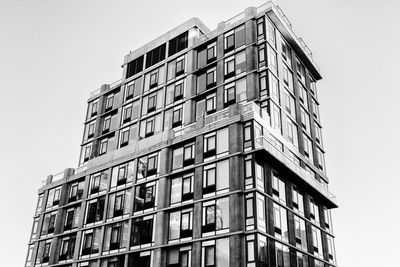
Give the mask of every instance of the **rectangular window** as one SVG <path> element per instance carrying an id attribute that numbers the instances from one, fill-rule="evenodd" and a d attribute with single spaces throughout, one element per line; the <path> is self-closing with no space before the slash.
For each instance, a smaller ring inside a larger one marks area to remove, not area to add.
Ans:
<path id="1" fill-rule="evenodd" d="M 267 19 L 267 38 L 269 43 L 274 47 L 276 47 L 276 36 L 275 27 L 272 23 L 272 22 Z"/>
<path id="2" fill-rule="evenodd" d="M 175 84 L 174 91 L 174 101 L 177 101 L 183 98 L 184 90 L 184 83 L 182 82 Z"/>
<path id="3" fill-rule="evenodd" d="M 216 93 L 209 95 L 206 98 L 205 106 L 206 106 L 205 110 L 207 115 L 214 113 L 216 110 Z"/>
<path id="4" fill-rule="evenodd" d="M 141 179 L 154 175 L 158 173 L 158 153 L 154 153 L 147 156 L 143 157 L 138 160 L 138 168 L 137 179 Z"/>
<path id="5" fill-rule="evenodd" d="M 74 251 L 75 247 L 76 238 L 76 234 L 62 238 L 61 243 L 61 245 L 59 257 L 59 261 L 68 260 L 73 258 Z"/>
<path id="6" fill-rule="evenodd" d="M 129 141 L 130 128 L 128 128 L 130 127 L 126 128 L 122 130 L 121 129 L 120 140 L 120 147 L 124 147 L 124 146 L 128 145 Z"/>
<path id="7" fill-rule="evenodd" d="M 301 80 L 305 85 L 305 68 L 304 66 L 296 56 L 296 63 L 297 75 L 300 81 Z"/>
<path id="8" fill-rule="evenodd" d="M 86 211 L 86 224 L 98 222 L 103 220 L 104 209 L 105 201 L 105 197 L 101 197 L 93 200 L 89 201 L 88 200 Z"/>
<path id="9" fill-rule="evenodd" d="M 46 210 L 54 206 L 55 206 L 59 205 L 60 197 L 61 187 L 57 187 L 49 190 L 46 206 Z"/>
<path id="10" fill-rule="evenodd" d="M 322 239 L 321 234 L 321 230 L 315 227 L 316 226 L 311 226 L 312 236 L 313 249 L 314 255 L 318 257 L 323 258 Z"/>
<path id="11" fill-rule="evenodd" d="M 206 78 L 206 85 L 207 89 L 215 86 L 216 82 L 216 69 L 212 69 L 212 70 L 207 71 Z"/>
<path id="12" fill-rule="evenodd" d="M 100 242 L 101 233 L 102 231 L 100 227 L 88 230 L 84 232 L 83 233 L 82 243 L 81 250 L 81 255 L 88 255 L 92 254 L 97 253 L 99 252 Z"/>
<path id="13" fill-rule="evenodd" d="M 122 249 L 127 247 L 127 237 L 129 233 L 128 222 L 129 221 L 123 221 L 125 222 L 121 222 L 107 225 L 105 228 L 105 231 L 103 243 L 103 252 Z"/>
<path id="14" fill-rule="evenodd" d="M 312 163 L 313 161 L 313 155 L 312 148 L 312 144 L 311 140 L 307 137 L 305 133 L 303 133 L 303 140 L 304 154 Z"/>
<path id="15" fill-rule="evenodd" d="M 189 208 L 191 209 L 186 209 L 181 211 L 171 212 L 169 218 L 169 240 L 175 240 L 185 238 L 192 237 L 193 212 L 193 208 Z"/>
<path id="16" fill-rule="evenodd" d="M 212 232 L 222 230 L 229 229 L 229 197 L 219 199 L 206 202 L 203 203 L 203 210 L 202 231 L 203 233 Z"/>
<path id="17" fill-rule="evenodd" d="M 287 43 L 282 39 L 281 40 L 281 53 L 282 57 L 286 63 L 290 66 L 291 66 L 291 50 Z"/>
<path id="18" fill-rule="evenodd" d="M 264 17 L 262 17 L 257 20 L 257 39 L 259 40 L 263 40 L 265 37 L 265 32 Z"/>
<path id="19" fill-rule="evenodd" d="M 279 267 L 290 267 L 290 260 L 289 247 L 277 242 L 275 242 L 275 252 L 276 266 Z"/>
<path id="20" fill-rule="evenodd" d="M 193 173 L 189 173 L 191 174 L 185 174 L 184 176 L 180 177 L 173 178 L 171 181 L 171 190 L 170 201 L 171 205 L 174 204 L 193 199 Z"/>
<path id="21" fill-rule="evenodd" d="M 98 105 L 99 99 L 95 99 L 97 100 L 94 100 L 88 104 L 88 114 L 87 118 L 90 118 L 96 116 L 98 112 Z"/>
<path id="22" fill-rule="evenodd" d="M 151 215 L 133 219 L 132 225 L 131 238 L 131 246 L 135 246 L 152 243 L 153 241 L 153 216 Z"/>
<path id="23" fill-rule="evenodd" d="M 101 192 L 106 190 L 108 186 L 108 174 L 104 172 L 99 172 L 101 173 L 98 173 L 91 175 L 90 182 L 90 194 L 93 194 Z"/>
<path id="24" fill-rule="evenodd" d="M 121 191 L 109 195 L 108 204 L 108 205 L 107 219 L 113 218 L 125 215 L 129 215 L 129 211 L 131 196 L 131 191 L 129 190 L 123 190 L 125 191 Z"/>
<path id="25" fill-rule="evenodd" d="M 188 46 L 188 31 L 185 32 L 174 38 L 169 41 L 168 50 L 168 56 L 171 56 L 187 48 Z"/>
<path id="26" fill-rule="evenodd" d="M 109 94 L 111 95 L 106 96 L 105 107 L 105 111 L 111 110 L 113 106 L 114 98 L 114 94 Z"/>
<path id="27" fill-rule="evenodd" d="M 290 91 L 284 90 L 285 92 L 285 110 L 293 117 L 291 118 L 296 118 L 295 104 L 295 100 L 293 96 L 288 92 Z"/>
<path id="28" fill-rule="evenodd" d="M 297 247 L 305 251 L 307 251 L 307 237 L 306 233 L 305 220 L 304 220 L 299 217 L 295 215 L 294 216 L 295 233 L 296 241 L 296 247 Z"/>
<path id="29" fill-rule="evenodd" d="M 42 241 L 39 242 L 37 254 L 36 259 L 36 264 L 40 264 L 47 263 L 49 262 L 50 252 L 51 250 L 52 240 L 50 239 Z"/>
<path id="30" fill-rule="evenodd" d="M 141 211 L 149 209 L 153 209 L 156 205 L 156 182 L 152 182 L 148 183 L 139 185 L 135 187 L 134 209 L 135 212 Z"/>
<path id="31" fill-rule="evenodd" d="M 44 215 L 44 219 L 43 220 L 41 233 L 40 235 L 42 236 L 50 234 L 53 234 L 55 229 L 56 218 L 57 212 L 51 212 L 53 213 L 48 213 Z"/>
<path id="32" fill-rule="evenodd" d="M 84 185 L 84 181 L 80 182 L 77 182 L 69 185 L 68 203 L 76 201 L 82 199 L 83 195 Z"/>
<path id="33" fill-rule="evenodd" d="M 328 235 L 327 236 L 328 254 L 329 262 L 331 263 L 335 263 L 336 261 L 335 249 L 334 244 L 334 240 L 332 236 Z"/>
<path id="34" fill-rule="evenodd" d="M 216 132 L 210 133 L 204 136 L 204 156 L 205 158 L 218 155 L 226 154 L 228 153 L 229 143 L 228 128 L 224 128 Z"/>
<path id="35" fill-rule="evenodd" d="M 293 122 L 291 118 L 287 117 L 286 116 L 287 130 L 287 140 L 291 143 L 297 148 L 298 146 L 298 142 L 297 127 L 294 122 Z"/>
<path id="36" fill-rule="evenodd" d="M 77 228 L 78 227 L 79 219 L 81 215 L 80 211 L 81 209 L 79 205 L 77 206 L 76 206 L 67 210 L 65 216 L 64 226 L 63 231 L 66 231 Z"/>
<path id="37" fill-rule="evenodd" d="M 235 83 L 230 83 L 232 84 L 225 85 L 224 90 L 224 105 L 227 106 L 236 102 L 236 96 Z"/>
<path id="38" fill-rule="evenodd" d="M 298 82 L 299 92 L 299 98 L 300 102 L 304 105 L 307 110 L 308 108 L 308 96 L 307 91 L 303 86 L 302 84 Z"/>
<path id="39" fill-rule="evenodd" d="M 144 56 L 140 56 L 127 64 L 127 67 L 126 78 L 128 78 L 132 76 L 137 74 L 143 70 L 143 68 Z"/>
<path id="40" fill-rule="evenodd" d="M 183 111 L 183 107 L 181 106 L 177 107 L 175 107 L 173 111 L 173 115 L 172 125 L 173 129 L 175 127 L 181 126 L 182 124 Z"/>
<path id="41" fill-rule="evenodd" d="M 111 122 L 111 116 L 108 116 L 104 118 L 103 123 L 102 132 L 105 133 L 109 131 L 110 130 Z"/>
<path id="42" fill-rule="evenodd" d="M 88 124 L 87 125 L 87 139 L 92 138 L 94 136 L 95 126 L 95 121 L 93 121 Z"/>
<path id="43" fill-rule="evenodd" d="M 216 240 L 206 241 L 202 242 L 202 248 L 201 252 L 202 256 L 202 265 L 200 266 L 206 267 L 227 266 L 231 266 L 230 261 L 229 248 L 230 247 L 229 242 L 229 238 L 221 238 Z"/>
<path id="44" fill-rule="evenodd" d="M 296 252 L 296 267 L 309 267 L 309 261 L 308 256 L 307 254 L 299 253 L 301 252 Z"/>
<path id="45" fill-rule="evenodd" d="M 165 43 L 161 45 L 152 50 L 146 54 L 146 68 L 148 68 L 160 62 L 165 59 L 166 53 L 166 45 Z"/>
<path id="46" fill-rule="evenodd" d="M 203 194 L 211 193 L 214 192 L 224 190 L 229 188 L 229 160 L 226 160 L 218 162 L 215 164 L 211 164 L 204 167 L 203 176 Z"/>
<path id="47" fill-rule="evenodd" d="M 288 229 L 287 214 L 287 210 L 281 206 L 275 203 L 274 202 L 273 207 L 274 223 L 275 237 L 282 240 L 287 242 L 288 240 Z"/>
<path id="48" fill-rule="evenodd" d="M 318 225 L 320 225 L 319 214 L 319 208 L 317 204 L 315 203 L 314 199 L 310 197 L 309 204 L 310 214 L 310 218 L 311 222 L 316 223 Z"/>
<path id="49" fill-rule="evenodd" d="M 168 252 L 167 263 L 167 267 L 187 267 L 192 266 L 191 263 L 191 246 L 188 246 L 184 247 L 174 247 L 170 248 Z"/>
<path id="50" fill-rule="evenodd" d="M 231 31 L 224 34 L 224 47 L 225 53 L 226 53 L 240 47 L 245 44 L 246 40 L 245 31 L 245 27 L 246 26 L 242 25 Z"/>
<path id="51" fill-rule="evenodd" d="M 286 203 L 286 195 L 285 182 L 280 178 L 278 173 L 274 171 L 272 171 L 272 186 L 273 198 L 284 204 Z"/>
<path id="52" fill-rule="evenodd" d="M 216 43 L 214 42 L 199 50 L 197 54 L 197 67 L 200 68 L 201 68 L 212 62 L 216 59 Z"/>
<path id="53" fill-rule="evenodd" d="M 112 168 L 111 185 L 110 187 L 113 188 L 120 186 L 129 184 L 129 183 L 133 182 L 133 178 L 134 166 L 133 161 L 130 162 L 121 164 L 122 165 L 115 166 Z"/>
<path id="54" fill-rule="evenodd" d="M 303 195 L 299 192 L 298 188 L 293 185 L 292 186 L 292 194 L 293 210 L 299 214 L 304 216 L 304 208 Z"/>

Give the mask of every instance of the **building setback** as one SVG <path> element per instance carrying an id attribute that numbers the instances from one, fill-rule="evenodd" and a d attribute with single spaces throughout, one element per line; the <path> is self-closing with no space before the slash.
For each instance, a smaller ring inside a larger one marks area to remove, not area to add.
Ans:
<path id="1" fill-rule="evenodd" d="M 336 266 L 335 252 L 330 210 L 337 207 L 336 199 L 328 189 L 328 178 L 326 174 L 316 82 L 321 79 L 320 72 L 304 42 L 295 35 L 288 20 L 278 7 L 269 2 L 258 8 L 250 7 L 232 19 L 219 23 L 216 30 L 210 31 L 198 18 L 193 18 L 125 56 L 121 81 L 104 85 L 90 95 L 78 168 L 69 168 L 60 174 L 50 175 L 40 189 L 25 266 L 102 267 L 143 266 L 219 266 L 278 267 L 282 266 L 321 267 Z"/>

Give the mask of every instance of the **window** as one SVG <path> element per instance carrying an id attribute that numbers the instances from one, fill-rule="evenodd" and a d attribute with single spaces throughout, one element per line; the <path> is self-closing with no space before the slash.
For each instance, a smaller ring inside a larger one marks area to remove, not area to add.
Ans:
<path id="1" fill-rule="evenodd" d="M 158 80 L 158 71 L 151 73 L 150 76 L 150 88 L 153 88 L 157 86 Z"/>
<path id="2" fill-rule="evenodd" d="M 264 231 L 266 231 L 266 212 L 265 197 L 259 193 L 256 194 L 257 204 L 257 220 L 258 228 Z"/>
<path id="3" fill-rule="evenodd" d="M 265 66 L 265 58 L 266 60 L 265 51 L 265 45 L 260 45 L 258 48 L 258 66 L 261 67 Z"/>
<path id="4" fill-rule="evenodd" d="M 172 212 L 170 213 L 169 222 L 169 240 L 176 240 L 178 239 L 192 237 L 192 232 L 193 208 L 189 208 L 191 209 L 187 209 L 180 211 Z"/>
<path id="5" fill-rule="evenodd" d="M 276 44 L 276 35 L 275 28 L 271 21 L 267 20 L 267 38 L 269 43 L 270 43 L 274 48 Z"/>
<path id="6" fill-rule="evenodd" d="M 114 250 L 119 249 L 126 248 L 127 244 L 128 241 L 126 237 L 129 234 L 128 221 L 124 221 L 124 222 L 115 223 L 110 225 L 105 226 L 105 231 L 103 245 L 103 252 L 106 251 Z"/>
<path id="7" fill-rule="evenodd" d="M 197 56 L 197 66 L 198 68 L 202 68 L 216 59 L 216 43 L 214 42 L 210 44 L 198 51 Z"/>
<path id="8" fill-rule="evenodd" d="M 97 253 L 99 252 L 100 240 L 101 232 L 101 228 L 95 228 L 83 232 L 83 236 L 82 240 L 83 240 L 81 248 L 81 255 L 87 255 Z"/>
<path id="9" fill-rule="evenodd" d="M 209 88 L 214 87 L 216 83 L 216 69 L 212 69 L 214 70 L 207 71 L 206 78 L 206 87 Z"/>
<path id="10" fill-rule="evenodd" d="M 172 126 L 174 127 L 181 126 L 182 124 L 182 119 L 183 107 L 181 106 L 174 108 L 173 115 L 173 121 Z"/>
<path id="11" fill-rule="evenodd" d="M 317 96 L 316 87 L 316 83 L 315 79 L 311 76 L 311 74 L 309 75 L 310 81 L 310 90 L 313 95 L 314 93 L 315 98 Z"/>
<path id="12" fill-rule="evenodd" d="M 101 192 L 106 190 L 108 185 L 108 174 L 105 173 L 105 172 L 102 172 L 98 173 L 91 175 L 90 182 L 90 194 L 93 194 Z"/>
<path id="13" fill-rule="evenodd" d="M 325 227 L 328 231 L 329 232 L 330 232 L 331 224 L 331 217 L 329 209 L 328 209 L 324 207 L 323 209 L 324 211 L 324 217 Z"/>
<path id="14" fill-rule="evenodd" d="M 267 241 L 267 238 L 263 235 L 258 234 L 258 260 L 260 264 L 260 266 L 264 267 L 268 266 L 269 258 L 268 256 L 269 252 Z"/>
<path id="15" fill-rule="evenodd" d="M 272 119 L 272 127 L 276 129 L 280 132 L 281 132 L 281 111 L 279 107 L 275 104 L 271 102 L 272 112 L 271 121 Z"/>
<path id="16" fill-rule="evenodd" d="M 299 90 L 299 99 L 302 104 L 306 107 L 307 110 L 308 108 L 308 101 L 307 90 L 301 85 L 302 84 L 298 82 Z"/>
<path id="17" fill-rule="evenodd" d="M 56 218 L 57 212 L 51 212 L 53 213 L 48 213 L 44 215 L 43 223 L 42 225 L 41 236 L 42 236 L 54 233 L 55 228 Z"/>
<path id="18" fill-rule="evenodd" d="M 60 197 L 61 187 L 57 187 L 49 190 L 46 206 L 46 210 L 54 206 L 55 206 L 59 205 Z"/>
<path id="19" fill-rule="evenodd" d="M 224 73 L 225 79 L 227 79 L 233 76 L 237 75 L 246 71 L 246 60 L 245 51 L 243 51 L 235 55 L 224 60 Z"/>
<path id="20" fill-rule="evenodd" d="M 295 233 L 296 243 L 296 247 L 297 247 L 303 250 L 307 251 L 307 237 L 306 233 L 305 220 L 304 220 L 299 217 L 295 215 L 294 216 Z"/>
<path id="21" fill-rule="evenodd" d="M 151 267 L 151 259 L 152 251 L 145 251 L 141 252 L 138 252 L 130 253 L 129 256 L 128 266 L 134 266 L 147 267 Z"/>
<path id="22" fill-rule="evenodd" d="M 269 46 L 268 47 L 268 65 L 270 69 L 271 69 L 276 73 L 278 69 L 277 64 L 277 56 L 275 51 Z"/>
<path id="23" fill-rule="evenodd" d="M 176 71 L 175 75 L 178 76 L 184 73 L 185 67 L 185 62 L 184 58 L 177 60 L 176 65 Z"/>
<path id="24" fill-rule="evenodd" d="M 229 249 L 226 249 L 230 247 L 229 242 L 229 238 L 221 238 L 219 239 L 202 242 L 202 266 L 206 267 L 229 266 L 230 266 L 230 260 Z"/>
<path id="25" fill-rule="evenodd" d="M 140 158 L 138 162 L 138 167 L 137 180 L 141 179 L 154 175 L 158 173 L 158 155 L 159 154 L 156 153 Z"/>
<path id="26" fill-rule="evenodd" d="M 189 246 L 185 247 L 173 247 L 169 249 L 168 254 L 167 263 L 167 267 L 187 267 L 191 266 L 191 248 L 192 247 Z"/>
<path id="27" fill-rule="evenodd" d="M 127 64 L 127 69 L 126 78 L 128 78 L 136 74 L 137 74 L 143 70 L 144 55 L 139 57 L 133 60 Z"/>
<path id="28" fill-rule="evenodd" d="M 87 125 L 87 138 L 92 138 L 94 136 L 95 126 L 95 121 L 93 121 L 88 124 Z"/>
<path id="29" fill-rule="evenodd" d="M 88 161 L 90 159 L 92 147 L 92 143 L 89 143 L 89 145 L 88 143 L 84 149 L 84 162 Z"/>
<path id="30" fill-rule="evenodd" d="M 305 68 L 304 66 L 296 56 L 296 63 L 297 75 L 300 81 L 301 80 L 305 85 Z"/>
<path id="31" fill-rule="evenodd" d="M 303 133 L 303 140 L 304 154 L 312 163 L 313 161 L 312 143 L 311 140 L 305 135 L 307 134 Z"/>
<path id="32" fill-rule="evenodd" d="M 207 158 L 212 156 L 226 154 L 228 153 L 229 139 L 228 132 L 228 128 L 225 128 L 215 132 L 204 135 L 204 157 Z"/>
<path id="33" fill-rule="evenodd" d="M 251 193 L 246 195 L 245 207 L 246 215 L 246 230 L 253 230 L 254 228 L 255 223 L 254 218 L 255 214 L 254 209 L 254 194 Z"/>
<path id="34" fill-rule="evenodd" d="M 204 167 L 203 176 L 203 194 L 206 194 L 222 190 L 229 189 L 229 160 L 225 160 L 212 164 L 208 165 Z"/>
<path id="35" fill-rule="evenodd" d="M 120 186 L 129 184 L 129 183 L 133 182 L 133 178 L 134 166 L 133 161 L 116 166 L 115 165 L 112 169 L 111 183 L 110 187 L 113 188 Z"/>
<path id="36" fill-rule="evenodd" d="M 318 168 L 322 171 L 326 170 L 325 169 L 325 165 L 324 154 L 319 148 L 316 148 L 317 160 L 318 164 Z"/>
<path id="37" fill-rule="evenodd" d="M 87 204 L 86 215 L 86 222 L 87 224 L 96 222 L 104 220 L 103 219 L 104 207 L 105 201 L 105 197 L 101 197 L 90 201 L 89 200 Z"/>
<path id="38" fill-rule="evenodd" d="M 65 216 L 64 225 L 63 231 L 66 231 L 77 228 L 78 227 L 79 219 L 81 214 L 80 213 L 81 208 L 80 205 L 79 205 L 72 208 L 67 209 Z"/>
<path id="39" fill-rule="evenodd" d="M 334 241 L 332 236 L 328 235 L 327 236 L 327 241 L 328 255 L 329 261 L 330 263 L 334 263 L 336 262 L 336 258 L 334 246 Z"/>
<path id="40" fill-rule="evenodd" d="M 106 95 L 105 111 L 109 111 L 108 110 L 112 109 L 114 100 L 114 94 L 111 94 L 107 96 Z"/>
<path id="41" fill-rule="evenodd" d="M 88 118 L 96 116 L 98 111 L 98 102 L 99 100 L 97 99 L 89 103 L 88 108 Z"/>
<path id="42" fill-rule="evenodd" d="M 309 267 L 309 261 L 308 256 L 307 254 L 299 253 L 301 252 L 296 252 L 296 267 Z"/>
<path id="43" fill-rule="evenodd" d="M 206 98 L 206 105 L 205 103 L 206 109 L 206 113 L 209 114 L 214 113 L 216 110 L 216 93 L 209 95 Z"/>
<path id="44" fill-rule="evenodd" d="M 124 146 L 128 145 L 129 141 L 129 137 L 130 131 L 129 127 L 127 128 L 126 128 L 121 131 L 120 138 L 120 147 L 124 147 Z"/>
<path id="45" fill-rule="evenodd" d="M 124 267 L 125 257 L 124 255 L 121 255 L 117 256 L 106 258 L 101 259 L 101 265 L 99 266 L 105 267 Z M 98 266 L 96 265 L 92 267 L 98 267 Z M 128 265 L 131 266 L 133 265 Z M 97 264 L 97 260 L 96 263 Z M 91 267 L 93 266 L 89 266 Z"/>
<path id="46" fill-rule="evenodd" d="M 207 89 L 214 87 L 216 84 L 216 68 L 214 67 L 201 74 L 200 73 L 198 77 L 197 75 L 197 93 L 200 93 L 206 90 Z"/>
<path id="47" fill-rule="evenodd" d="M 264 18 L 262 17 L 257 20 L 257 39 L 259 40 L 263 40 L 265 37 L 264 22 Z"/>
<path id="48" fill-rule="evenodd" d="M 182 167 L 194 164 L 194 151 L 195 153 L 194 147 L 194 143 L 189 143 L 191 144 L 187 144 L 182 147 L 173 150 L 173 159 L 172 170 L 174 170 L 182 168 Z"/>
<path id="49" fill-rule="evenodd" d="M 323 258 L 322 242 L 321 231 L 322 230 L 320 230 L 314 226 L 311 226 L 312 236 L 313 245 L 313 249 L 314 255 L 319 257 L 322 258 Z"/>
<path id="50" fill-rule="evenodd" d="M 275 237 L 287 242 L 288 240 L 288 235 L 287 214 L 287 210 L 281 206 L 276 203 L 273 203 L 274 226 L 275 233 Z"/>
<path id="51" fill-rule="evenodd" d="M 287 140 L 291 143 L 296 147 L 298 147 L 298 140 L 297 131 L 297 127 L 293 121 L 288 117 L 286 117 L 287 129 Z"/>
<path id="52" fill-rule="evenodd" d="M 273 198 L 284 204 L 286 203 L 286 195 L 285 184 L 284 182 L 275 171 L 272 171 L 272 188 Z"/>
<path id="53" fill-rule="evenodd" d="M 109 131 L 110 130 L 111 120 L 111 116 L 106 116 L 108 117 L 105 117 L 103 121 L 103 125 L 102 132 L 105 133 Z"/>
<path id="54" fill-rule="evenodd" d="M 292 187 L 292 196 L 293 206 L 293 210 L 301 215 L 305 216 L 304 215 L 304 207 L 303 196 L 299 191 L 297 187 L 293 186 Z"/>
<path id="55" fill-rule="evenodd" d="M 295 105 L 295 101 L 293 96 L 288 92 L 290 91 L 284 90 L 285 92 L 285 109 L 294 119 L 296 116 Z"/>
<path id="56" fill-rule="evenodd" d="M 116 193 L 110 194 L 108 200 L 108 206 L 107 219 L 113 218 L 126 215 L 129 215 L 129 211 L 131 196 L 131 191 L 129 190 L 123 190 L 125 191 L 120 191 Z"/>
<path id="57" fill-rule="evenodd" d="M 174 38 L 169 41 L 168 56 L 171 56 L 187 48 L 188 46 L 188 31 L 185 32 Z"/>
<path id="58" fill-rule="evenodd" d="M 233 83 L 230 84 L 225 86 L 224 89 L 224 104 L 227 105 L 234 103 L 235 103 L 236 99 L 236 97 L 235 84 Z"/>
<path id="59" fill-rule="evenodd" d="M 291 50 L 286 42 L 282 39 L 281 40 L 281 53 L 282 57 L 286 63 L 290 66 L 291 66 Z"/>
<path id="60" fill-rule="evenodd" d="M 320 225 L 319 214 L 319 208 L 317 204 L 315 203 L 314 199 L 310 197 L 309 203 L 310 215 L 310 220 L 318 225 Z"/>
<path id="61" fill-rule="evenodd" d="M 318 144 L 322 145 L 322 138 L 321 129 L 319 125 L 315 122 L 314 124 L 315 130 L 315 139 Z"/>
<path id="62" fill-rule="evenodd" d="M 39 242 L 37 254 L 36 259 L 36 264 L 40 264 L 47 263 L 49 262 L 50 250 L 51 250 L 52 240 L 50 239 L 42 241 Z"/>
<path id="63" fill-rule="evenodd" d="M 134 212 L 136 212 L 154 208 L 156 205 L 155 206 L 156 192 L 156 182 L 152 181 L 154 182 L 151 182 L 146 184 L 142 184 L 135 187 L 134 209 Z"/>
<path id="64" fill-rule="evenodd" d="M 183 82 L 179 82 L 181 83 L 175 84 L 174 91 L 174 101 L 177 101 L 183 98 L 184 89 L 183 86 L 184 85 Z"/>
<path id="65" fill-rule="evenodd" d="M 75 233 L 74 235 L 63 237 L 61 241 L 61 245 L 59 257 L 59 261 L 71 259 L 73 258 L 74 251 L 75 247 L 76 235 Z"/>
<path id="66" fill-rule="evenodd" d="M 43 200 L 43 195 L 45 194 L 40 194 L 38 198 L 38 202 L 37 203 L 35 215 L 39 215 L 42 210 Z"/>
<path id="67" fill-rule="evenodd" d="M 165 43 L 152 50 L 146 54 L 146 68 L 148 68 L 152 66 L 165 59 L 166 51 L 166 45 Z"/>
<path id="68" fill-rule="evenodd" d="M 82 199 L 84 187 L 84 181 L 75 183 L 69 185 L 69 192 L 68 199 L 68 203 L 73 202 L 77 200 L 78 200 Z"/>
<path id="69" fill-rule="evenodd" d="M 276 267 L 290 267 L 290 260 L 289 247 L 281 244 L 282 243 L 275 242 L 275 251 Z"/>
<path id="70" fill-rule="evenodd" d="M 229 230 L 229 197 L 219 199 L 206 202 L 203 203 L 203 213 L 202 228 L 202 232 L 204 233 L 222 230 Z"/>
<path id="71" fill-rule="evenodd" d="M 152 239 L 153 235 L 153 216 L 151 215 L 152 216 L 147 216 L 133 219 L 132 225 L 131 238 L 131 246 L 136 246 L 151 243 L 154 241 Z"/>
<path id="72" fill-rule="evenodd" d="M 316 103 L 315 99 L 312 98 L 311 100 L 312 108 L 313 115 L 315 119 L 319 120 L 319 110 L 317 102 Z"/>
<path id="73" fill-rule="evenodd" d="M 224 34 L 224 48 L 225 52 L 228 52 L 236 48 L 240 47 L 245 44 L 245 27 L 246 26 L 242 25 L 231 31 Z"/>
<path id="74" fill-rule="evenodd" d="M 171 188 L 170 201 L 171 205 L 174 204 L 193 199 L 193 178 L 194 174 L 193 173 L 189 173 L 184 175 L 180 177 L 173 178 L 171 181 Z"/>

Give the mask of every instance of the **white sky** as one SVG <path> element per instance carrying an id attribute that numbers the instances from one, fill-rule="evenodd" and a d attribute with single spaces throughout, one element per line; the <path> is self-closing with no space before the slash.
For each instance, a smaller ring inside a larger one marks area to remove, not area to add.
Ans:
<path id="1" fill-rule="evenodd" d="M 110 83 L 120 78 L 122 71 L 120 67 L 124 55 L 192 17 L 198 17 L 211 29 L 215 29 L 218 22 L 228 19 L 250 6 L 258 6 L 266 1 L 210 0 L 127 1 L 27 0 L 0 0 L 0 86 L 1 92 L 0 119 L 2 144 L 0 155 L 1 184 L 0 193 L 1 216 L 0 229 L 0 266 L 23 266 L 40 182 L 48 175 L 77 165 L 87 99 L 90 93 L 104 83 Z M 336 236 L 337 259 L 340 266 L 394 266 L 398 250 L 400 216 L 399 201 L 396 196 L 400 187 L 397 171 L 400 129 L 399 124 L 398 85 L 400 40 L 398 36 L 400 0 L 374 1 L 350 0 L 281 0 L 274 2 L 281 7 L 291 21 L 295 32 L 304 39 L 311 49 L 324 77 L 318 86 L 328 174 L 331 180 L 330 190 L 338 197 L 340 208 L 333 212 L 333 224 Z"/>

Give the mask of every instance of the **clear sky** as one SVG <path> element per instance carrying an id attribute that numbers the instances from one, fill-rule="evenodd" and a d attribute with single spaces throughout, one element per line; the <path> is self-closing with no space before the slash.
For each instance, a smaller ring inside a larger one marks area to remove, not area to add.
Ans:
<path id="1" fill-rule="evenodd" d="M 265 0 L 206 0 L 112 1 L 44 0 L 0 0 L 0 87 L 1 91 L 0 120 L 0 139 L 2 143 L 0 153 L 1 184 L 0 189 L 1 220 L 0 225 L 0 266 L 22 266 L 25 258 L 40 181 L 48 175 L 77 165 L 87 99 L 90 93 L 104 83 L 110 83 L 120 78 L 122 73 L 121 65 L 124 55 L 192 17 L 198 17 L 211 29 L 215 29 L 218 22 L 229 19 L 249 6 L 260 6 Z M 333 212 L 333 224 L 336 237 L 337 258 L 340 266 L 396 266 L 399 243 L 400 210 L 397 196 L 400 186 L 398 171 L 400 124 L 399 92 L 400 0 L 377 1 L 347 0 L 278 0 L 274 2 L 281 7 L 291 21 L 295 32 L 304 39 L 311 49 L 324 77 L 318 86 L 328 174 L 331 180 L 330 189 L 337 196 L 340 208 Z"/>

